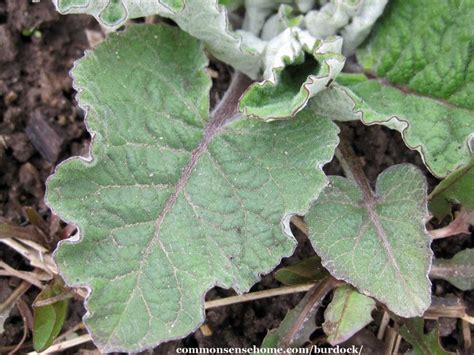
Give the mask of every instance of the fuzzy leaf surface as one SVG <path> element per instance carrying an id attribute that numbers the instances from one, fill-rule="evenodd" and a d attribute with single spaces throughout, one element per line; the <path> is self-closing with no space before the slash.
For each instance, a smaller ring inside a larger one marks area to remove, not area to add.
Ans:
<path id="1" fill-rule="evenodd" d="M 474 157 L 469 163 L 469 164 L 457 170 L 448 176 L 436 186 L 430 195 L 430 202 L 429 206 L 430 210 L 438 219 L 442 219 L 447 215 L 451 213 L 451 208 L 453 204 L 460 204 L 467 210 L 474 211 Z"/>
<path id="2" fill-rule="evenodd" d="M 375 300 L 362 294 L 349 285 L 345 285 L 336 289 L 333 298 L 325 311 L 324 316 L 325 321 L 323 325 L 323 329 L 327 336 L 328 342 L 333 345 L 339 344 L 345 341 L 372 321 L 371 313 L 375 308 Z"/>
<path id="3" fill-rule="evenodd" d="M 428 168 L 436 177 L 444 177 L 470 162 L 474 145 L 474 64 L 472 50 L 474 43 L 474 1 L 441 1 L 434 3 L 430 0 L 412 1 L 395 0 L 391 2 L 366 43 L 357 53 L 357 57 L 367 75 L 338 77 L 338 81 L 347 88 L 336 87 L 331 93 L 323 92 L 324 98 L 317 96 L 316 112 L 325 113 L 338 120 L 348 120 L 361 119 L 366 125 L 381 124 L 393 129 L 400 131 L 407 146 L 419 152 Z"/>
<path id="4" fill-rule="evenodd" d="M 365 84 L 359 89 L 351 88 L 379 112 L 392 113 L 387 125 L 407 126 L 403 135 L 406 142 L 412 148 L 419 147 L 428 166 L 435 175 L 442 177 L 468 163 L 474 135 L 474 58 L 472 50 L 474 43 L 474 2 L 461 0 L 433 2 L 429 0 L 415 1 L 395 0 L 389 4 L 383 17 L 374 30 L 366 45 L 357 52 L 357 58 L 366 71 L 380 79 L 377 84 Z M 410 108 L 408 112 L 394 109 L 400 106 L 400 102 Z M 381 109 L 390 102 L 394 102 L 389 111 Z M 402 116 L 392 119 L 398 112 Z M 384 88 L 388 82 L 389 89 Z M 387 100 L 380 100 L 385 96 Z"/>
<path id="5" fill-rule="evenodd" d="M 446 280 L 461 290 L 466 291 L 474 289 L 474 249 L 465 249 L 458 253 L 450 259 L 435 259 L 433 262 L 433 271 L 434 277 Z"/>
<path id="6" fill-rule="evenodd" d="M 428 214 L 426 206 L 426 183 L 423 174 L 413 165 L 397 165 L 386 170 L 378 177 L 375 192 L 362 187 L 352 181 L 342 177 L 334 176 L 330 177 L 330 185 L 326 187 L 305 218 L 309 231 L 309 238 L 323 264 L 334 277 L 345 280 L 355 286 L 359 291 L 384 303 L 394 312 L 406 318 L 422 314 L 430 304 L 430 282 L 427 276 L 431 262 L 430 237 L 427 233 L 424 224 Z"/>
<path id="7" fill-rule="evenodd" d="M 215 285 L 244 292 L 259 279 L 261 273 L 268 272 L 294 250 L 295 242 L 289 228 L 289 219 L 293 213 L 304 213 L 327 181 L 320 167 L 332 158 L 338 139 L 338 129 L 332 122 L 305 111 L 295 120 L 268 124 L 248 119 L 229 120 L 225 117 L 209 115 L 209 89 L 212 82 L 205 72 L 207 60 L 198 41 L 178 29 L 165 26 L 135 26 L 124 33 L 113 34 L 95 50 L 77 63 L 73 73 L 81 107 L 87 108 L 88 126 L 94 137 L 90 159 L 75 158 L 62 164 L 48 182 L 47 201 L 61 217 L 78 225 L 81 240 L 62 243 L 55 257 L 68 284 L 88 286 L 92 292 L 87 302 L 88 314 L 85 320 L 95 342 L 102 351 L 136 351 L 154 346 L 166 340 L 183 337 L 196 329 L 204 319 L 203 299 L 206 291 Z"/>
<path id="8" fill-rule="evenodd" d="M 316 114 L 340 121 L 360 120 L 367 125 L 380 124 L 400 132 L 405 143 L 409 148 L 418 151 L 428 169 L 437 177 L 444 177 L 468 164 L 472 156 L 472 145 L 474 141 L 474 112 L 469 110 L 445 104 L 434 99 L 404 92 L 394 87 L 383 83 L 377 80 L 371 80 L 363 75 L 341 74 L 337 80 L 340 85 L 335 85 L 316 96 L 311 106 Z"/>
<path id="9" fill-rule="evenodd" d="M 204 42 L 209 51 L 217 58 L 229 64 L 254 79 L 258 77 L 261 69 L 261 56 L 265 46 L 257 37 L 244 35 L 231 30 L 229 26 L 226 11 L 216 0 L 158 0 L 154 1 L 146 0 L 117 0 L 113 1 L 105 0 L 53 0 L 59 12 L 64 14 L 75 13 L 85 13 L 93 16 L 104 26 L 115 29 L 124 24 L 127 19 L 155 15 L 170 18 L 178 24 L 180 28 Z"/>

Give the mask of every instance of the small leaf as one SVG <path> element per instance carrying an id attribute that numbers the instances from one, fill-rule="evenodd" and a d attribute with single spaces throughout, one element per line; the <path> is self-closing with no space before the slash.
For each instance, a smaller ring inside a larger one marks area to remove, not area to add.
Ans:
<path id="1" fill-rule="evenodd" d="M 69 299 L 64 299 L 47 305 L 34 307 L 33 330 L 33 344 L 35 351 L 39 352 L 49 348 L 59 334 L 62 328 L 67 315 Z M 61 283 L 56 281 L 48 285 L 37 297 L 35 302 L 45 300 L 59 295 L 63 293 L 64 289 Z"/>
<path id="2" fill-rule="evenodd" d="M 291 215 L 304 213 L 328 181 L 320 167 L 331 159 L 338 141 L 336 125 L 327 119 L 315 117 L 311 112 L 301 112 L 296 120 L 265 123 L 237 116 L 232 119 L 220 113 L 209 117 L 209 90 L 211 82 L 205 71 L 207 60 L 199 42 L 177 28 L 137 25 L 122 33 L 115 33 L 76 64 L 73 73 L 81 107 L 87 108 L 87 124 L 93 136 L 91 159 L 72 159 L 62 164 L 48 181 L 47 202 L 61 217 L 78 225 L 81 240 L 62 243 L 56 252 L 56 260 L 68 284 L 88 286 L 93 291 L 87 301 L 88 315 L 85 320 L 95 342 L 102 351 L 138 351 L 168 340 L 186 336 L 202 323 L 204 316 L 203 298 L 206 292 L 216 285 L 245 293 L 258 279 L 261 273 L 271 271 L 283 257 L 291 254 L 296 244 L 289 227 Z"/>
<path id="3" fill-rule="evenodd" d="M 407 319 L 399 331 L 401 336 L 411 344 L 414 348 L 407 354 L 414 355 L 446 355 L 453 354 L 443 349 L 439 342 L 439 325 L 437 324 L 435 328 L 431 332 L 427 334 L 424 333 L 424 323 L 423 318 L 415 318 L 411 319 Z"/>
<path id="4" fill-rule="evenodd" d="M 277 270 L 274 275 L 277 280 L 282 283 L 286 285 L 296 285 L 300 284 L 313 282 L 321 280 L 323 277 L 328 276 L 328 274 L 321 264 L 321 259 L 317 256 L 313 256 L 288 267 L 284 267 Z"/>
<path id="5" fill-rule="evenodd" d="M 324 41 L 317 40 L 306 32 L 298 28 L 288 28 L 270 41 L 266 48 L 264 63 L 264 81 L 252 85 L 243 96 L 240 101 L 240 108 L 244 114 L 267 121 L 290 118 L 305 107 L 309 99 L 325 89 L 343 68 L 345 59 L 341 54 L 342 42 L 341 38 L 332 37 Z"/>
<path id="6" fill-rule="evenodd" d="M 438 278 L 446 280 L 461 290 L 466 291 L 474 289 L 474 249 L 466 249 L 456 254 L 452 259 L 436 259 L 433 261 L 432 272 L 431 274 L 433 278 Z"/>
<path id="7" fill-rule="evenodd" d="M 324 315 L 325 321 L 323 325 L 323 329 L 327 336 L 328 342 L 332 345 L 337 345 L 347 340 L 373 320 L 371 314 L 375 307 L 375 301 L 371 298 L 361 294 L 352 287 L 347 284 L 336 289 L 332 300 L 326 309 Z"/>
<path id="8" fill-rule="evenodd" d="M 446 215 L 451 214 L 451 204 L 461 204 L 463 208 L 470 211 L 474 211 L 474 159 L 470 159 L 472 160 L 465 166 L 452 173 L 439 183 L 431 193 L 429 206 L 430 210 L 439 220 L 443 219 Z"/>
<path id="9" fill-rule="evenodd" d="M 353 284 L 359 291 L 384 303 L 394 312 L 405 317 L 411 317 L 423 314 L 430 304 L 430 282 L 427 276 L 431 262 L 430 238 L 423 224 L 428 215 L 426 207 L 426 183 L 423 174 L 414 166 L 405 164 L 391 167 L 383 172 L 377 179 L 376 191 L 372 192 L 368 186 L 358 184 L 345 178 L 336 176 L 330 177 L 330 185 L 326 187 L 305 218 L 309 231 L 309 238 L 315 250 L 322 260 L 323 265 L 335 277 Z"/>

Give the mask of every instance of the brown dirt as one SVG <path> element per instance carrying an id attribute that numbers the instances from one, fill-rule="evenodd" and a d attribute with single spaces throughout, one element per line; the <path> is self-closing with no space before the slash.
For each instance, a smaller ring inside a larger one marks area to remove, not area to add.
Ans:
<path id="1" fill-rule="evenodd" d="M 98 30 L 97 24 L 90 17 L 78 16 L 60 16 L 54 10 L 50 0 L 32 5 L 26 1 L 10 0 L 0 0 L 0 115 L 0 217 L 19 225 L 26 225 L 25 207 L 30 206 L 37 210 L 46 221 L 50 221 L 51 215 L 43 201 L 45 180 L 57 163 L 72 155 L 85 155 L 90 137 L 84 128 L 83 114 L 77 106 L 68 73 L 75 59 L 80 58 L 89 45 L 84 29 Z M 208 311 L 205 323 L 213 333 L 206 337 L 200 330 L 182 340 L 166 343 L 153 351 L 157 354 L 174 354 L 177 346 L 224 347 L 237 347 L 259 345 L 268 330 L 277 327 L 285 315 L 300 299 L 301 294 L 246 303 Z M 377 126 L 369 127 L 354 123 L 343 128 L 353 139 L 356 152 L 364 156 L 365 170 L 371 181 L 375 181 L 377 175 L 386 168 L 396 163 L 407 162 L 415 164 L 426 172 L 431 189 L 438 182 L 425 169 L 417 153 L 409 150 L 405 147 L 398 133 Z M 433 242 L 433 248 L 437 257 L 450 257 L 463 248 L 473 247 L 472 237 L 464 236 Z M 462 336 L 459 322 L 444 320 L 441 324 L 443 344 L 451 350 L 462 350 Z M 22 322 L 17 311 L 13 310 L 12 315 L 5 325 L 6 332 L 0 337 L 0 346 L 16 344 L 22 336 Z M 220 75 L 211 94 L 211 103 L 218 101 L 226 87 L 230 76 L 227 66 L 214 62 L 210 67 Z M 382 345 L 374 338 L 375 327 L 373 323 L 352 339 L 353 343 L 361 342 L 375 354 L 379 353 Z M 433 288 L 436 295 L 455 294 L 472 305 L 474 300 L 473 292 L 461 292 L 445 282 L 436 281 Z M 27 270 L 31 269 L 18 254 L 1 244 L 0 259 L 19 269 Z M 282 264 L 291 264 L 314 253 L 303 236 L 299 235 L 300 245 L 294 256 L 285 260 Z M 64 330 L 79 322 L 84 310 L 80 303 L 76 301 L 72 305 Z M 0 278 L 0 303 L 18 284 L 17 280 Z M 251 290 L 260 290 L 280 285 L 268 274 Z M 232 291 L 215 288 L 208 293 L 208 299 L 232 295 Z M 341 174 L 340 166 L 334 160 L 324 169 L 330 174 Z M 29 306 L 38 292 L 32 287 L 23 298 Z M 314 337 L 322 336 L 321 330 Z M 378 312 L 374 318 L 381 318 Z M 81 348 L 94 348 L 90 345 Z"/>

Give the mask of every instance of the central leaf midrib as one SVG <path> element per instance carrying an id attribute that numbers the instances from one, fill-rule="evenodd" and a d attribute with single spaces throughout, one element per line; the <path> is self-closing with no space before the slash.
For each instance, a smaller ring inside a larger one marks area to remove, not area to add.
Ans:
<path id="1" fill-rule="evenodd" d="M 351 290 L 348 290 L 345 298 L 344 299 L 343 308 L 342 308 L 338 323 L 337 322 L 336 328 L 334 332 L 335 335 L 334 336 L 336 340 L 339 336 L 339 331 L 341 326 L 344 319 L 344 315 L 349 305 L 353 290 L 349 289 Z"/>
<path id="2" fill-rule="evenodd" d="M 249 79 L 240 73 L 236 73 L 233 78 L 230 87 L 222 99 L 210 115 L 210 119 L 206 125 L 202 139 L 197 146 L 191 153 L 189 160 L 182 170 L 173 192 L 167 200 L 157 218 L 155 225 L 155 234 L 152 239 L 159 239 L 160 228 L 167 214 L 173 207 L 179 195 L 183 190 L 189 179 L 200 158 L 207 150 L 208 146 L 212 140 L 222 129 L 228 122 L 237 109 L 237 102 L 243 92 L 247 87 L 249 83 Z"/>
<path id="3" fill-rule="evenodd" d="M 354 172 L 354 181 L 358 186 L 362 193 L 363 203 L 367 211 L 369 220 L 374 227 L 377 236 L 382 245 L 385 252 L 390 263 L 394 269 L 396 277 L 400 280 L 404 287 L 408 292 L 413 294 L 412 290 L 408 286 L 404 277 L 403 276 L 388 239 L 383 226 L 376 210 L 377 200 L 366 176 L 361 168 Z"/>

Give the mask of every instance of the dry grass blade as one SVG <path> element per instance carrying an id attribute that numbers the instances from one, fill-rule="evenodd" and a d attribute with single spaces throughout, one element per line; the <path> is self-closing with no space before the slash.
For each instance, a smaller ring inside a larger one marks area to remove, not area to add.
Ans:
<path id="1" fill-rule="evenodd" d="M 312 288 L 316 284 L 306 284 L 302 285 L 283 287 L 248 293 L 248 294 L 233 296 L 215 300 L 205 302 L 205 309 L 207 309 L 225 306 L 233 304 L 251 301 L 266 298 L 296 293 L 302 292 L 306 292 Z"/>
<path id="2" fill-rule="evenodd" d="M 16 238 L 20 239 L 29 240 L 41 243 L 45 242 L 45 237 L 35 226 L 31 225 L 23 227 L 19 226 L 12 225 L 4 222 L 5 221 L 0 220 L 0 239 L 9 238 Z"/>
<path id="3" fill-rule="evenodd" d="M 0 272 L 0 276 L 12 276 L 23 280 L 28 282 L 33 285 L 41 289 L 45 288 L 44 287 L 42 283 L 41 275 L 37 273 L 33 272 L 26 272 L 17 270 L 13 268 L 4 262 L 0 260 L 0 268 L 3 268 L 3 272 L 1 269 Z"/>
<path id="4" fill-rule="evenodd" d="M 17 353 L 17 351 L 21 348 L 25 341 L 28 335 L 28 321 L 29 317 L 31 320 L 31 314 L 26 304 L 22 303 L 21 299 L 18 298 L 16 303 L 17 307 L 18 310 L 22 318 L 23 324 L 23 333 L 22 337 L 20 341 L 16 346 L 16 347 L 9 352 L 8 355 Z"/>
<path id="5" fill-rule="evenodd" d="M 93 340 L 89 334 L 85 334 L 75 338 L 69 339 L 59 343 L 53 345 L 46 350 L 40 353 L 42 354 L 49 354 L 63 351 L 70 348 L 86 343 Z M 40 354 L 36 352 L 31 352 L 27 354 L 29 355 L 33 355 Z"/>
<path id="6" fill-rule="evenodd" d="M 23 281 L 1 305 L 0 303 L 0 313 L 4 312 L 5 310 L 10 308 L 13 304 L 15 304 L 20 297 L 31 287 L 30 283 L 26 281 Z"/>

